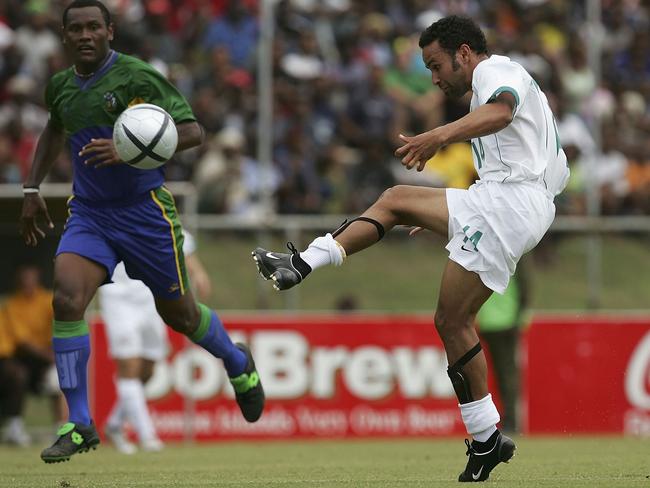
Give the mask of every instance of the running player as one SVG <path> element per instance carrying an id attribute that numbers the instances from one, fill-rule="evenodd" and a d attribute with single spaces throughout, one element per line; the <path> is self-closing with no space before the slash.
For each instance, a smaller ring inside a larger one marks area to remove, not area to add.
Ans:
<path id="1" fill-rule="evenodd" d="M 316 238 L 303 253 L 289 243 L 291 254 L 274 253 L 258 248 L 252 252 L 260 273 L 280 290 L 288 289 L 304 280 L 312 270 L 328 264 L 341 265 L 347 256 L 371 246 L 395 225 L 415 226 L 411 234 L 427 229 L 448 237 L 449 259 L 444 270 L 434 324 L 444 344 L 449 365 L 448 373 L 458 398 L 461 415 L 473 442 L 466 441 L 468 462 L 458 481 L 484 481 L 498 463 L 507 461 L 514 455 L 515 443 L 496 428 L 500 417 L 487 388 L 487 365 L 473 324 L 475 315 L 493 291 L 503 293 L 519 259 L 536 245 L 552 223 L 555 214 L 554 197 L 564 189 L 569 173 L 565 156 L 560 146 L 554 120 L 546 98 L 530 75 L 518 64 L 503 56 L 488 55 L 484 34 L 472 20 L 451 15 L 438 21 L 422 32 L 419 43 L 424 61 L 431 73 L 432 81 L 449 97 L 458 98 L 472 91 L 470 113 L 458 120 L 412 137 L 400 135 L 403 145 L 395 151 L 406 168 L 420 171 L 441 146 L 471 139 L 475 166 L 480 179 L 467 190 L 398 186 L 389 189 L 361 216 L 344 224 L 331 234 Z"/>
<path id="2" fill-rule="evenodd" d="M 163 170 L 139 170 L 122 163 L 116 154 L 112 141 L 112 127 L 119 114 L 130 105 L 143 102 L 159 105 L 171 115 L 178 127 L 178 151 L 202 144 L 203 133 L 187 102 L 171 84 L 148 64 L 110 49 L 113 27 L 108 9 L 99 0 L 74 0 L 63 12 L 63 42 L 73 63 L 72 67 L 54 75 L 45 90 L 50 120 L 40 137 L 30 173 L 24 185 L 25 196 L 21 219 L 21 231 L 28 245 L 34 245 L 45 235 L 36 222 L 41 216 L 53 227 L 45 202 L 39 194 L 39 186 L 68 138 L 74 167 L 73 197 L 69 200 L 69 216 L 56 253 L 54 268 L 54 299 L 53 345 L 60 386 L 65 395 L 69 409 L 69 421 L 59 429 L 57 442 L 42 452 L 41 458 L 48 463 L 68 460 L 72 455 L 95 447 L 100 442 L 87 404 L 87 363 L 90 352 L 88 326 L 84 319 L 85 310 L 100 284 L 109 282 L 116 264 L 122 260 L 130 276 L 144 282 L 153 293 L 158 311 L 165 322 L 222 360 L 235 390 L 237 403 L 247 421 L 254 422 L 261 416 L 264 404 L 264 393 L 250 352 L 246 346 L 233 344 L 215 312 L 196 302 L 189 288 L 182 249 L 183 237 L 173 197 L 163 185 Z"/>

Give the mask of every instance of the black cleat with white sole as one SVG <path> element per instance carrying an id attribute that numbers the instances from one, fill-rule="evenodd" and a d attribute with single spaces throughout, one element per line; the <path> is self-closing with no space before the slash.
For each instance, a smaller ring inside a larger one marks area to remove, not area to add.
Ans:
<path id="1" fill-rule="evenodd" d="M 286 244 L 291 254 L 274 252 L 258 247 L 252 253 L 253 258 L 256 263 L 260 275 L 266 280 L 273 280 L 273 287 L 277 290 L 286 290 L 300 283 L 311 272 L 311 268 L 301 257 L 293 244 L 290 242 Z"/>
<path id="2" fill-rule="evenodd" d="M 487 480 L 491 471 L 501 462 L 507 463 L 514 455 L 516 448 L 515 444 L 512 439 L 504 435 L 498 430 L 485 442 L 481 443 L 476 441 L 469 442 L 466 438 L 467 451 L 466 454 L 469 458 L 466 468 L 460 475 L 458 479 L 459 482 L 478 482 Z"/>

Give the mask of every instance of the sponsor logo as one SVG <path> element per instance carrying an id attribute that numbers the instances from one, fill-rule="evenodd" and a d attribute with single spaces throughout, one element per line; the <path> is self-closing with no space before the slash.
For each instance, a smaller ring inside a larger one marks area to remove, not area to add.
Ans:
<path id="1" fill-rule="evenodd" d="M 472 476 L 473 480 L 478 480 L 480 477 L 483 470 L 484 466 L 481 466 L 477 473 L 472 473 Z"/>
<path id="2" fill-rule="evenodd" d="M 648 332 L 638 344 L 632 354 L 630 358 L 625 376 L 625 391 L 627 399 L 634 407 L 644 410 L 650 410 L 650 392 L 648 387 L 650 384 L 650 332 Z"/>
<path id="3" fill-rule="evenodd" d="M 273 330 L 252 333 L 249 338 L 235 331 L 230 334 L 234 342 L 248 342 L 251 346 L 268 399 L 297 399 L 307 395 L 315 399 L 333 399 L 340 395 L 342 388 L 356 398 L 364 400 L 377 400 L 396 395 L 406 399 L 419 399 L 432 398 L 445 399 L 454 398 L 453 388 L 448 378 L 446 357 L 443 348 L 430 346 L 414 347 L 399 346 L 390 348 L 373 345 L 365 345 L 357 347 L 333 346 L 310 346 L 307 338 L 298 332 L 283 330 Z M 162 398 L 173 391 L 195 400 L 206 400 L 222 394 L 230 398 L 235 396 L 226 375 L 218 360 L 201 348 L 193 346 L 182 350 L 169 360 L 157 363 L 153 378 L 147 384 L 147 396 L 151 399 Z M 436 420 L 421 419 L 422 423 Z"/>

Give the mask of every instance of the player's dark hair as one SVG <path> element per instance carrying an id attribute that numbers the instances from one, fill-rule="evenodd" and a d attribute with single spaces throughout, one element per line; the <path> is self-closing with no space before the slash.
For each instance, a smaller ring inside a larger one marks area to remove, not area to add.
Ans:
<path id="1" fill-rule="evenodd" d="M 431 25 L 425 30 L 421 34 L 419 41 L 420 48 L 424 48 L 435 41 L 438 41 L 441 47 L 450 54 L 453 59 L 456 52 L 462 44 L 467 44 L 476 54 L 487 54 L 487 42 L 484 34 L 478 25 L 470 18 L 453 15 L 441 19 Z"/>
<path id="2" fill-rule="evenodd" d="M 109 11 L 105 5 L 101 1 L 97 0 L 75 0 L 68 5 L 65 9 L 63 13 L 62 21 L 64 28 L 67 24 L 68 18 L 68 14 L 69 10 L 76 8 L 93 7 L 99 8 L 105 21 L 107 28 L 111 22 L 111 16 Z"/>

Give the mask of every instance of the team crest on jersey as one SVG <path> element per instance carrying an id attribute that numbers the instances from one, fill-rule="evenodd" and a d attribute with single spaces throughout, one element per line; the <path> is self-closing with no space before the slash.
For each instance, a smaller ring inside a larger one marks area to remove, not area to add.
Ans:
<path id="1" fill-rule="evenodd" d="M 109 112 L 114 112 L 117 108 L 117 100 L 115 94 L 112 92 L 106 92 L 103 96 L 105 107 L 105 109 Z"/>

